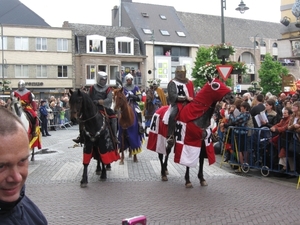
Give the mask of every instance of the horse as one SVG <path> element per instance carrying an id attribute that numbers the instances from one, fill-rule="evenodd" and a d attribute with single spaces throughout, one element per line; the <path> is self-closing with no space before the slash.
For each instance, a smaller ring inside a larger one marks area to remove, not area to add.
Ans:
<path id="1" fill-rule="evenodd" d="M 71 118 L 71 120 L 77 120 L 81 123 L 84 140 L 83 155 L 83 164 L 84 166 L 82 178 L 79 185 L 83 188 L 87 187 L 88 179 L 88 166 L 92 157 L 97 160 L 97 166 L 96 173 L 100 172 L 100 180 L 106 180 L 107 178 L 106 167 L 104 166 L 120 159 L 116 151 L 116 147 L 115 147 L 111 137 L 110 131 L 107 127 L 108 122 L 105 113 L 105 108 L 100 112 L 88 94 L 78 89 L 77 91 L 69 90 L 70 99 L 69 99 Z M 102 171 L 100 166 L 100 162 L 102 165 Z"/>
<path id="2" fill-rule="evenodd" d="M 22 122 L 23 125 L 27 131 L 29 140 L 29 149 L 31 149 L 31 161 L 34 161 L 34 155 L 35 153 L 34 150 L 36 146 L 39 149 L 41 149 L 41 140 L 40 129 L 38 125 L 36 128 L 36 132 L 37 136 L 32 136 L 32 122 L 33 122 L 31 118 L 32 116 L 25 112 L 19 99 L 15 97 L 12 97 L 12 100 L 9 106 L 8 107 L 11 111 L 19 117 Z"/>
<path id="3" fill-rule="evenodd" d="M 147 130 L 150 126 L 151 120 L 154 114 L 161 106 L 161 101 L 155 97 L 155 93 L 154 89 L 150 88 L 146 91 L 146 98 L 144 114 L 145 118 L 145 135 L 148 136 L 147 131 Z"/>
<path id="4" fill-rule="evenodd" d="M 119 120 L 119 130 L 118 139 L 120 143 L 120 150 L 121 156 L 120 165 L 124 165 L 124 150 L 129 149 L 129 156 L 133 155 L 134 159 L 133 160 L 134 162 L 138 162 L 137 158 L 137 154 L 142 151 L 142 147 L 143 135 L 139 133 L 137 115 L 133 105 L 129 104 L 125 96 L 123 91 L 123 87 L 119 88 L 115 88 L 113 92 L 114 94 L 114 98 L 115 110 L 122 112 L 118 114 Z"/>
<path id="5" fill-rule="evenodd" d="M 186 188 L 193 187 L 190 181 L 189 170 L 190 167 L 196 167 L 199 162 L 198 178 L 201 186 L 207 186 L 207 182 L 204 178 L 203 171 L 204 157 L 208 157 L 210 165 L 215 162 L 215 158 L 214 151 L 211 139 L 211 135 L 210 120 L 213 114 L 217 102 L 221 101 L 225 101 L 230 104 L 234 103 L 235 98 L 230 89 L 222 82 L 217 78 L 213 78 L 207 77 L 208 81 L 191 102 L 187 104 L 179 111 L 176 125 L 174 150 L 175 154 L 174 161 L 182 165 L 186 166 L 185 181 Z M 161 178 L 163 182 L 168 180 L 167 176 L 168 172 L 167 168 L 168 158 L 172 148 L 166 148 L 167 126 L 163 120 L 163 118 L 169 106 L 164 106 L 157 110 L 152 118 L 150 126 L 149 136 L 147 145 L 147 149 L 154 151 L 158 153 L 161 167 Z"/>

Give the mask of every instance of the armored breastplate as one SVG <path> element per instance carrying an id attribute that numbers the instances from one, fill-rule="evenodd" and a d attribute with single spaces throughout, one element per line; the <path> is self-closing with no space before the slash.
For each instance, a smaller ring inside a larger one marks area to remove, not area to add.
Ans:
<path id="1" fill-rule="evenodd" d="M 107 98 L 107 94 L 106 92 L 108 87 L 107 86 L 103 87 L 99 87 L 98 85 L 94 85 L 93 87 L 92 94 L 91 96 L 92 100 L 98 100 L 102 99 L 103 100 Z"/>

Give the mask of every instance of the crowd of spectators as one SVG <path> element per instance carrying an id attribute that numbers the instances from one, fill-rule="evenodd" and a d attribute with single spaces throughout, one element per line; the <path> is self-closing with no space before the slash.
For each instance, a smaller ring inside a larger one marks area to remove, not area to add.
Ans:
<path id="1" fill-rule="evenodd" d="M 260 130 L 260 138 L 268 138 L 269 143 L 268 148 L 276 149 L 277 162 L 282 172 L 299 172 L 299 165 L 294 165 L 299 159 L 300 149 L 298 150 L 297 146 L 300 146 L 300 96 L 297 92 L 291 95 L 282 93 L 278 96 L 268 93 L 266 95 L 260 94 L 253 94 L 247 92 L 241 96 L 237 96 L 235 103 L 232 105 L 221 103 L 217 105 L 214 117 L 217 126 L 213 130 L 222 142 L 222 150 L 225 150 L 224 154 L 226 163 L 232 157 L 232 153 L 237 152 L 237 159 L 239 164 L 249 163 L 249 144 L 250 138 L 253 142 L 253 136 L 250 132 Z M 292 148 L 297 154 L 289 154 L 286 159 L 286 151 L 292 152 Z M 230 143 L 235 139 L 237 143 Z M 225 138 L 228 134 L 229 138 Z M 231 135 L 235 137 L 234 139 Z"/>

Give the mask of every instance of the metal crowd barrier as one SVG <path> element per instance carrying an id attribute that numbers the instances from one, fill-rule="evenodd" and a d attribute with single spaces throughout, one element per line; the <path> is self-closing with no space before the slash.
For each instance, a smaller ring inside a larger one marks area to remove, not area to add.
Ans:
<path id="1" fill-rule="evenodd" d="M 298 140 L 297 133 L 289 131 L 284 132 L 275 142 L 274 135 L 268 128 L 243 128 L 230 126 L 223 136 L 223 139 L 221 144 L 222 160 L 220 164 L 221 168 L 223 164 L 227 163 L 233 168 L 237 168 L 241 172 L 248 173 L 251 169 L 255 169 L 259 170 L 263 176 L 268 176 L 270 172 L 287 174 L 293 176 L 298 176 L 297 190 L 299 188 L 300 182 L 300 143 Z M 285 149 L 286 157 L 283 157 L 281 161 L 286 163 L 286 170 L 282 170 L 282 165 L 279 164 L 279 153 L 282 148 Z M 245 161 L 241 165 L 239 158 L 239 149 L 243 149 L 243 157 Z M 234 131 L 239 131 L 242 130 L 247 134 L 243 136 L 239 133 L 235 133 Z M 228 158 L 228 153 L 231 156 Z"/>

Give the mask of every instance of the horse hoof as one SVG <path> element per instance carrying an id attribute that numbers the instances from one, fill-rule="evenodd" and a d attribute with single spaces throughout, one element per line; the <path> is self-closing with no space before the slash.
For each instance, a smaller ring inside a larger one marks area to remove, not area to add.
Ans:
<path id="1" fill-rule="evenodd" d="M 204 181 L 200 181 L 200 185 L 203 186 L 208 186 L 207 182 L 206 181 L 205 179 Z"/>
<path id="2" fill-rule="evenodd" d="M 100 171 L 96 171 L 96 175 L 101 175 L 101 169 Z"/>
<path id="3" fill-rule="evenodd" d="M 187 189 L 188 188 L 193 188 L 193 185 L 190 183 L 189 183 L 185 185 Z"/>
<path id="4" fill-rule="evenodd" d="M 87 187 L 87 183 L 81 183 L 80 186 L 82 188 L 86 188 Z"/>
<path id="5" fill-rule="evenodd" d="M 168 180 L 167 176 L 162 176 L 162 181 L 168 181 Z"/>
<path id="6" fill-rule="evenodd" d="M 121 161 L 120 160 L 119 165 L 124 165 L 124 163 L 125 162 Z"/>
<path id="7" fill-rule="evenodd" d="M 165 172 L 166 175 L 169 175 L 169 173 L 167 169 Z"/>
<path id="8" fill-rule="evenodd" d="M 100 177 L 100 179 L 98 180 L 102 181 L 106 181 L 107 178 L 105 177 Z"/>
<path id="9" fill-rule="evenodd" d="M 111 171 L 111 167 L 106 167 L 106 171 Z"/>

